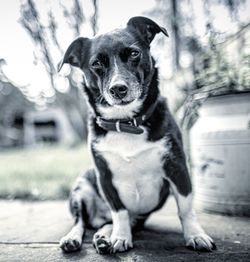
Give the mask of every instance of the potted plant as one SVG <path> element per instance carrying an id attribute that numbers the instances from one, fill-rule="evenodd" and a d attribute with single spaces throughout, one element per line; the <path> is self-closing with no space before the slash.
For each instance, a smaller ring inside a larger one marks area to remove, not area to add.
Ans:
<path id="1" fill-rule="evenodd" d="M 230 37 L 225 42 L 216 45 L 212 43 L 209 50 L 201 55 L 202 59 L 199 64 L 199 68 L 195 73 L 195 88 L 188 94 L 184 104 L 185 112 L 182 123 L 186 128 L 190 128 L 190 145 L 191 167 L 195 188 L 195 199 L 199 206 L 206 210 L 230 214 L 235 214 L 250 215 L 250 163 L 249 159 L 250 153 L 250 52 L 249 48 L 250 44 L 250 24 L 249 24 L 236 34 Z"/>

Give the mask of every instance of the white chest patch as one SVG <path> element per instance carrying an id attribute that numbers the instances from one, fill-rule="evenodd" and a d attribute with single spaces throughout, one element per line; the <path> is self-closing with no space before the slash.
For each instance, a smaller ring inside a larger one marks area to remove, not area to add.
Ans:
<path id="1" fill-rule="evenodd" d="M 162 168 L 162 157 L 168 153 L 167 142 L 167 138 L 164 138 L 156 142 L 150 142 L 146 140 L 147 135 L 146 131 L 140 135 L 135 135 L 123 133 L 110 132 L 96 143 L 95 148 L 106 160 L 113 175 L 112 181 L 124 205 L 131 213 L 138 214 L 147 213 L 157 206 L 159 202 L 159 197 L 160 191 L 165 175 Z"/>

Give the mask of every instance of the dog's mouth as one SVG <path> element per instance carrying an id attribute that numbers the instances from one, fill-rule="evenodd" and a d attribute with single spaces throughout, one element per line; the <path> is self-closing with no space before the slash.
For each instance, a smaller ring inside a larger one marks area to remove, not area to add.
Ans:
<path id="1" fill-rule="evenodd" d="M 127 99 L 129 98 L 126 98 L 122 99 L 105 99 L 106 101 L 109 105 L 110 106 L 125 106 L 130 104 L 136 100 L 138 98 L 133 98 Z"/>
<path id="2" fill-rule="evenodd" d="M 99 105 L 97 108 L 100 115 L 106 119 L 124 119 L 133 118 L 135 114 L 139 111 L 142 105 L 142 101 L 137 99 L 132 100 L 134 101 L 120 101 L 120 103 L 116 103 L 108 106 L 106 105 Z"/>
<path id="3" fill-rule="evenodd" d="M 118 105 L 124 106 L 129 104 L 133 102 L 135 100 L 127 101 L 122 100 L 117 103 L 115 104 Z"/>

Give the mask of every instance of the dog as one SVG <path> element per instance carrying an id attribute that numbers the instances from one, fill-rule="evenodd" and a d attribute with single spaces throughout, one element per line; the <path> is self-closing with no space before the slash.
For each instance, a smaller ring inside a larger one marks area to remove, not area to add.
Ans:
<path id="1" fill-rule="evenodd" d="M 166 99 L 160 95 L 158 84 L 158 73 L 155 62 L 150 53 L 150 45 L 156 34 L 161 33 L 168 37 L 167 30 L 148 18 L 138 16 L 130 19 L 125 28 L 115 30 L 91 39 L 81 37 L 72 42 L 66 51 L 58 70 L 66 63 L 81 69 L 83 73 L 83 89 L 87 99 L 89 107 L 88 143 L 93 161 L 94 167 L 78 178 L 70 194 L 70 209 L 75 220 L 75 224 L 69 233 L 61 239 L 60 246 L 64 252 L 71 252 L 81 249 L 82 241 L 87 226 L 98 230 L 93 237 L 93 245 L 99 254 L 122 252 L 133 247 L 132 234 L 133 230 L 142 228 L 149 215 L 163 206 L 171 190 L 177 203 L 179 216 L 182 226 L 186 246 L 196 250 L 204 250 L 211 251 L 216 247 L 211 237 L 206 234 L 198 222 L 192 206 L 192 187 L 183 149 L 181 133 L 167 106 Z"/>

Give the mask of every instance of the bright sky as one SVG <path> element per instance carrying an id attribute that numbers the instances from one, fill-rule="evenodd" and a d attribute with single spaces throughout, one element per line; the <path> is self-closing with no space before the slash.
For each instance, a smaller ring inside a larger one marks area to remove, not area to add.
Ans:
<path id="1" fill-rule="evenodd" d="M 10 0 L 8 1 L 0 0 L 0 31 L 1 35 L 0 46 L 0 58 L 4 58 L 7 62 L 4 71 L 8 77 L 18 85 L 29 85 L 29 91 L 30 95 L 35 96 L 39 94 L 42 90 L 49 92 L 50 88 L 50 84 L 43 65 L 39 60 L 35 61 L 34 56 L 34 46 L 32 40 L 18 22 L 20 15 L 19 11 L 20 3 L 25 0 Z M 155 0 L 99 0 L 100 17 L 98 21 L 100 32 L 108 31 L 120 26 L 124 26 L 131 16 L 141 15 L 143 11 L 151 9 L 155 4 Z M 40 12 L 42 20 L 46 26 L 46 13 L 50 7 L 57 15 L 56 19 L 59 23 L 58 37 L 64 51 L 74 38 L 63 18 L 61 10 L 59 6 L 59 1 L 53 0 L 37 0 L 34 1 Z M 219 26 L 223 25 L 223 30 L 227 32 L 233 32 L 236 30 L 232 24 L 228 14 L 223 7 L 213 7 L 212 12 Z M 203 0 L 195 0 L 194 10 L 196 21 L 195 27 L 198 35 L 204 36 L 205 32 L 205 19 L 201 12 Z M 246 0 L 246 5 L 241 11 L 241 17 L 243 17 L 243 21 L 250 21 L 249 17 L 250 13 L 250 1 Z M 84 13 L 90 16 L 93 10 L 91 4 L 91 0 L 84 0 Z M 89 26 L 85 26 L 82 31 L 82 35 L 91 37 L 92 33 Z M 59 52 L 55 49 L 55 60 L 60 61 L 61 57 Z M 70 6 L 72 2 L 71 0 L 60 0 L 66 6 Z M 58 80 L 63 84 L 63 77 L 58 77 Z"/>

